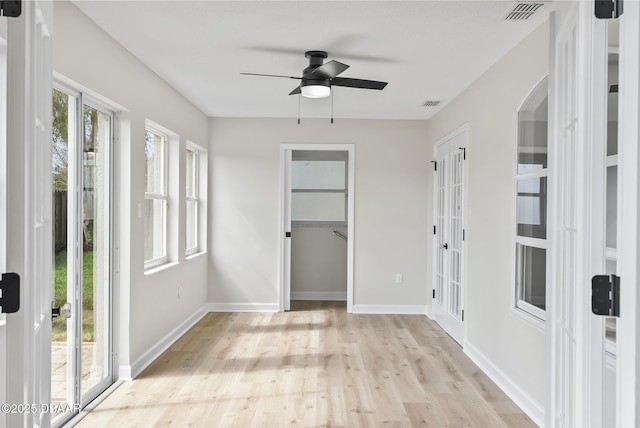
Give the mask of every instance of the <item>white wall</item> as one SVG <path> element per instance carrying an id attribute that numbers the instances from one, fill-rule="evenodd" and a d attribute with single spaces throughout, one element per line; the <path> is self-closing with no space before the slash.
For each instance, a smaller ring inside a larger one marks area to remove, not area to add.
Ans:
<path id="1" fill-rule="evenodd" d="M 539 413 L 544 411 L 547 389 L 547 342 L 544 332 L 532 326 L 515 315 L 511 309 L 514 286 L 513 270 L 514 252 L 513 248 L 515 189 L 513 180 L 515 153 L 515 111 L 540 79 L 548 72 L 548 41 L 549 25 L 545 23 L 530 35 L 428 122 L 428 141 L 432 143 L 464 123 L 469 125 L 469 145 L 467 151 L 468 185 L 467 270 L 467 293 L 465 301 L 466 351 L 484 359 L 485 367 L 503 376 L 531 407 L 525 410 Z"/>
<path id="2" fill-rule="evenodd" d="M 320 225 L 293 225 L 292 229 L 291 246 L 291 286 L 292 298 L 299 300 L 313 299 L 314 294 L 321 297 L 317 300 L 346 300 L 347 286 L 347 242 L 331 233 L 335 230 L 347 237 L 347 227 Z"/>
<path id="3" fill-rule="evenodd" d="M 184 173 L 175 174 L 169 178 L 177 203 L 171 208 L 179 210 L 179 221 L 172 225 L 172 259 L 177 265 L 151 275 L 145 275 L 143 267 L 143 219 L 138 217 L 138 205 L 144 201 L 144 143 L 145 123 L 147 119 L 163 126 L 179 136 L 173 154 L 179 154 L 180 169 L 184 164 L 184 149 L 187 140 L 206 147 L 208 143 L 208 119 L 189 102 L 104 32 L 74 6 L 66 2 L 55 2 L 55 32 L 53 52 L 55 73 L 74 86 L 122 108 L 121 121 L 120 158 L 116 175 L 120 181 L 117 220 L 120 226 L 118 267 L 120 275 L 120 300 L 115 303 L 119 311 L 120 331 L 120 366 L 126 366 L 136 362 L 149 349 L 200 309 L 207 302 L 207 258 L 203 256 L 186 260 L 184 254 Z"/>
<path id="4" fill-rule="evenodd" d="M 331 125 L 328 120 L 303 119 L 300 125 L 293 119 L 261 119 L 215 118 L 210 120 L 210 263 L 209 300 L 218 303 L 238 303 L 277 304 L 279 260 L 279 148 L 281 143 L 355 143 L 355 212 L 354 311 L 360 305 L 411 305 L 422 308 L 426 305 L 428 292 L 428 233 L 430 228 L 428 200 L 431 170 L 429 147 L 425 139 L 426 122 L 421 121 L 369 120 L 337 120 Z M 395 273 L 404 274 L 404 285 L 395 285 Z"/>

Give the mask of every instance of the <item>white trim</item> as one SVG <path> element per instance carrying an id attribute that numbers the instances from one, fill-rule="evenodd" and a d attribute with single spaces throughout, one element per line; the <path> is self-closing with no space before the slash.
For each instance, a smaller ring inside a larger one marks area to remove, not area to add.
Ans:
<path id="1" fill-rule="evenodd" d="M 279 307 L 278 303 L 208 303 L 204 308 L 205 312 L 230 312 L 228 313 L 237 312 L 279 312 Z"/>
<path id="2" fill-rule="evenodd" d="M 290 292 L 287 288 L 287 253 L 290 253 L 290 245 L 288 248 L 285 233 L 288 226 L 287 221 L 287 209 L 286 205 L 289 199 L 285 191 L 287 179 L 287 165 L 288 161 L 287 152 L 291 153 L 293 150 L 338 151 L 348 151 L 348 175 L 347 192 L 348 196 L 347 205 L 347 239 L 347 313 L 354 313 L 354 278 L 355 212 L 355 144 L 316 144 L 294 143 L 281 143 L 280 148 L 280 205 L 279 224 L 280 234 L 278 294 L 279 311 L 287 310 L 290 299 Z"/>
<path id="3" fill-rule="evenodd" d="M 430 306 L 425 306 L 425 308 L 424 315 L 428 318 L 433 321 L 435 321 L 433 317 L 432 307 Z"/>
<path id="4" fill-rule="evenodd" d="M 620 69 L 619 81 L 621 89 L 619 101 L 619 146 L 620 166 L 618 174 L 618 245 L 619 255 L 618 274 L 622 278 L 620 316 L 617 325 L 617 396 L 616 422 L 617 426 L 640 426 L 640 385 L 637 380 L 640 373 L 640 364 L 638 352 L 640 348 L 640 331 L 637 327 L 640 321 L 638 310 L 640 303 L 640 294 L 636 286 L 640 279 L 640 267 L 638 260 L 640 256 L 639 226 L 640 200 L 638 189 L 640 182 L 638 171 L 640 164 L 640 154 L 638 147 L 640 128 L 638 121 L 640 110 L 640 5 L 636 2 L 625 2 L 624 14 L 620 20 Z"/>
<path id="5" fill-rule="evenodd" d="M 353 306 L 353 314 L 387 314 L 410 315 L 425 315 L 429 311 L 427 305 L 376 305 L 358 304 Z"/>
<path id="6" fill-rule="evenodd" d="M 300 300 L 339 301 L 347 301 L 347 292 L 297 292 L 291 291 L 291 300 Z"/>
<path id="7" fill-rule="evenodd" d="M 545 412 L 544 407 L 538 403 L 525 391 L 521 388 L 472 344 L 465 340 L 463 348 L 463 352 L 519 407 L 539 426 L 544 426 L 545 418 Z"/>
<path id="8" fill-rule="evenodd" d="M 119 380 L 131 380 L 135 378 L 174 343 L 199 321 L 207 312 L 207 304 L 193 314 L 182 323 L 151 347 L 141 356 L 129 366 L 125 365 L 119 367 Z"/>

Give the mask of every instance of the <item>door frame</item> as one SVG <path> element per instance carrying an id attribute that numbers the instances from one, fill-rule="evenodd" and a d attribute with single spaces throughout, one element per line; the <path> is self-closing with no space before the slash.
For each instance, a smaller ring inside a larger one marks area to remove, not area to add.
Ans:
<path id="1" fill-rule="evenodd" d="M 469 123 L 464 123 L 433 143 L 433 158 L 435 163 L 438 149 L 455 138 L 462 135 L 464 139 L 462 146 L 465 150 L 465 157 L 462 162 L 462 227 L 465 232 L 467 228 L 467 212 L 468 202 L 467 197 L 468 175 L 466 157 L 466 153 L 469 143 Z M 466 335 L 466 324 L 464 321 L 464 309 L 466 306 L 466 274 L 467 262 L 466 264 L 467 245 L 466 236 L 462 240 L 461 283 L 461 310 L 463 315 L 461 323 L 461 335 L 459 344 L 464 347 L 464 343 Z M 431 277 L 432 303 L 432 318 L 436 321 L 436 314 L 433 306 L 437 304 L 434 295 L 436 291 L 437 273 L 436 268 L 438 247 L 439 243 L 435 233 L 432 241 L 432 273 Z M 433 200 L 432 214 L 435 228 L 438 207 L 436 199 L 437 185 L 437 179 L 434 177 L 432 188 Z M 444 302 L 444 311 L 448 317 L 450 317 L 449 310 L 447 306 L 449 302 L 448 296 Z M 447 206 L 450 201 L 448 193 L 444 202 Z M 445 271 L 449 271 L 449 265 L 447 260 L 444 267 Z M 441 327 L 450 334 L 448 325 Z M 449 284 L 445 284 L 446 289 L 448 294 Z M 447 218 L 450 210 L 446 209 Z M 447 157 L 452 153 L 451 148 Z M 445 177 L 446 183 L 450 181 Z M 434 170 L 434 175 L 438 172 Z"/>
<path id="2" fill-rule="evenodd" d="M 63 77 L 56 76 L 53 83 L 53 88 L 75 98 L 76 106 L 75 110 L 76 122 L 73 130 L 75 142 L 75 150 L 69 150 L 69 183 L 77 183 L 75 190 L 69 189 L 68 242 L 76 244 L 82 241 L 83 193 L 83 174 L 82 151 L 85 141 L 84 106 L 92 108 L 110 117 L 109 131 L 108 162 L 107 196 L 109 205 L 108 220 L 109 261 L 105 267 L 108 271 L 109 285 L 109 306 L 106 323 L 108 331 L 107 344 L 109 351 L 109 359 L 108 364 L 109 376 L 86 391 L 83 398 L 82 386 L 74 380 L 82 377 L 81 357 L 82 341 L 82 293 L 68 294 L 67 301 L 71 303 L 74 322 L 68 327 L 68 355 L 75 356 L 69 362 L 69 370 L 74 379 L 72 391 L 68 391 L 68 396 L 72 393 L 72 399 L 69 403 L 76 409 L 81 410 L 110 387 L 117 379 L 117 362 L 116 319 L 115 299 L 117 287 L 117 265 L 115 261 L 117 244 L 117 188 L 118 184 L 117 163 L 117 146 L 119 126 L 118 108 L 102 101 L 94 94 L 76 89 L 74 83 L 67 83 Z M 71 263 L 68 264 L 69 270 L 76 278 L 82 278 L 82 260 L 78 257 L 71 257 Z M 66 423 L 79 413 L 65 413 L 55 421 L 55 427 Z M 71 277 L 68 282 L 68 293 L 73 290 L 69 287 L 69 282 L 75 282 Z M 69 340 L 72 336 L 74 340 Z"/>
<path id="3" fill-rule="evenodd" d="M 347 313 L 353 313 L 354 279 L 354 240 L 355 216 L 354 212 L 355 202 L 355 144 L 281 143 L 280 148 L 280 205 L 279 228 L 279 274 L 278 303 L 280 312 L 290 310 L 291 282 L 291 240 L 285 236 L 287 232 L 291 232 L 290 201 L 292 151 L 344 151 L 348 152 L 347 215 Z"/>

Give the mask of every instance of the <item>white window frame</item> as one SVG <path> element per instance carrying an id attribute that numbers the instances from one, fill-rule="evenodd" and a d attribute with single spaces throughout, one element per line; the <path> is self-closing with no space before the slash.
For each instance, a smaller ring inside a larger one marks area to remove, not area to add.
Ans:
<path id="1" fill-rule="evenodd" d="M 514 238 L 512 247 L 513 251 L 512 263 L 513 263 L 512 275 L 514 287 L 512 295 L 512 312 L 520 317 L 535 327 L 545 330 L 546 318 L 546 311 L 523 300 L 522 295 L 523 284 L 521 280 L 524 267 L 520 265 L 520 256 L 517 246 L 525 246 L 545 250 L 546 258 L 546 269 L 545 276 L 547 287 L 549 286 L 549 256 L 548 241 L 549 235 L 548 224 L 549 202 L 549 163 L 547 159 L 547 167 L 524 173 L 518 173 L 519 151 L 519 138 L 520 122 L 519 114 L 527 103 L 530 98 L 546 80 L 548 85 L 548 76 L 546 75 L 536 83 L 515 112 L 514 165 L 514 177 L 513 234 Z M 543 177 L 547 179 L 546 209 L 547 213 L 547 239 L 519 236 L 518 231 L 517 209 L 518 199 L 518 190 L 520 182 L 532 179 L 539 179 Z M 547 156 L 549 156 L 549 146 L 547 140 Z M 547 301 L 548 290 L 545 290 L 545 298 Z"/>
<path id="2" fill-rule="evenodd" d="M 186 182 L 185 185 L 185 255 L 188 256 L 198 253 L 200 250 L 200 206 L 200 149 L 195 145 L 187 141 L 185 152 L 189 151 L 193 152 L 193 163 L 192 167 L 193 181 L 193 195 L 186 194 Z M 188 247 L 186 237 L 190 234 L 187 229 L 188 225 L 186 216 L 188 203 L 193 201 L 195 214 L 193 235 L 195 236 L 195 246 L 192 247 Z M 185 175 L 186 173 L 186 163 L 185 161 Z"/>
<path id="3" fill-rule="evenodd" d="M 154 258 L 144 261 L 144 268 L 146 270 L 168 263 L 168 232 L 168 216 L 169 212 L 168 208 L 169 200 L 168 186 L 169 164 L 169 149 L 168 144 L 169 138 L 165 133 L 152 126 L 145 126 L 145 135 L 149 132 L 161 137 L 162 141 L 162 181 L 161 179 L 162 188 L 160 193 L 153 193 L 147 192 L 145 187 L 145 200 L 159 200 L 163 201 L 163 223 L 162 227 L 163 231 L 162 243 L 163 249 L 163 256 Z M 147 160 L 145 155 L 145 164 Z"/>

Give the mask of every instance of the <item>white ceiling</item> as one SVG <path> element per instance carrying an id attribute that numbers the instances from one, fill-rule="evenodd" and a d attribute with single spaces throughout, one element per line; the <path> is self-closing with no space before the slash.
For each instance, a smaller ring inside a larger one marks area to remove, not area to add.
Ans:
<path id="1" fill-rule="evenodd" d="M 333 59 L 351 65 L 341 76 L 390 82 L 383 91 L 334 87 L 334 116 L 338 118 L 427 119 L 458 94 L 541 23 L 554 6 L 548 2 L 526 21 L 508 21 L 504 19 L 517 3 L 512 1 L 317 1 L 74 1 L 79 8 L 108 33 L 205 113 L 215 117 L 295 117 L 298 113 L 298 96 L 287 96 L 298 85 L 297 80 L 239 75 L 244 72 L 299 76 L 309 62 L 304 56 L 305 50 L 326 50 Z M 330 117 L 331 99 L 309 99 L 301 98 L 301 117 Z M 444 100 L 438 108 L 421 106 L 428 100 Z"/>

